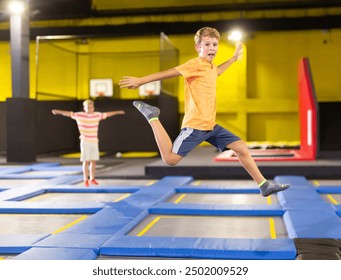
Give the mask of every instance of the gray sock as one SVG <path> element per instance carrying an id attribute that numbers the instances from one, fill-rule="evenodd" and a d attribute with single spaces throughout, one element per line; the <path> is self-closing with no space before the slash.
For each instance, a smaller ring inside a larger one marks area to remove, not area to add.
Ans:
<path id="1" fill-rule="evenodd" d="M 160 112 L 159 108 L 152 106 L 149 105 L 141 101 L 134 101 L 133 104 L 144 116 L 148 121 L 155 120 L 153 119 L 158 119 Z"/>
<path id="2" fill-rule="evenodd" d="M 290 187 L 290 184 L 277 184 L 271 183 L 268 181 L 267 181 L 260 187 L 261 195 L 265 197 L 278 192 L 283 191 Z"/>

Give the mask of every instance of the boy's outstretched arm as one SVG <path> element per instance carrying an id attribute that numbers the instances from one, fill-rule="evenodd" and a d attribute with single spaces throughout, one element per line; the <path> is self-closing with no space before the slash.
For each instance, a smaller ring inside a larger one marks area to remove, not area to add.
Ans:
<path id="1" fill-rule="evenodd" d="M 72 113 L 72 111 L 68 111 L 53 109 L 52 112 L 54 115 L 61 115 L 67 117 L 71 117 Z"/>
<path id="2" fill-rule="evenodd" d="M 239 59 L 240 59 L 243 53 L 243 50 L 242 45 L 240 42 L 236 47 L 234 54 L 231 58 L 218 66 L 218 75 L 220 75 L 224 73 L 232 63 L 233 63 Z"/>
<path id="3" fill-rule="evenodd" d="M 139 77 L 123 76 L 121 80 L 119 82 L 120 87 L 122 88 L 135 89 L 139 87 L 144 84 L 154 81 L 156 81 L 170 78 L 175 77 L 180 75 L 180 73 L 174 68 L 172 68 L 167 70 L 159 72 L 154 73 L 143 77 Z"/>
<path id="4" fill-rule="evenodd" d="M 113 111 L 107 112 L 106 113 L 107 118 L 111 117 L 115 115 L 118 115 L 125 114 L 125 111 L 121 110 L 117 111 Z"/>

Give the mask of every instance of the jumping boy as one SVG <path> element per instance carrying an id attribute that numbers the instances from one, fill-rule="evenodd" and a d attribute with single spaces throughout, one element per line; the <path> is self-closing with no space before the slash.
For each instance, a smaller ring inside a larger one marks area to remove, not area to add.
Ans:
<path id="1" fill-rule="evenodd" d="M 81 153 L 80 160 L 82 163 L 84 186 L 88 187 L 90 184 L 95 185 L 99 185 L 95 178 L 96 167 L 96 163 L 99 159 L 99 143 L 98 134 L 99 122 L 102 120 L 112 116 L 121 114 L 125 114 L 125 111 L 115 111 L 100 113 L 102 112 L 96 112 L 94 106 L 94 101 L 90 100 L 85 100 L 83 103 L 84 112 L 74 112 L 70 111 L 58 110 L 55 109 L 51 111 L 55 115 L 60 115 L 71 118 L 76 120 L 77 124 L 80 134 L 80 149 Z M 89 180 L 89 168 L 90 170 L 90 183 Z"/>
<path id="2" fill-rule="evenodd" d="M 274 193 L 287 189 L 290 185 L 286 184 L 275 184 L 268 181 L 264 178 L 250 154 L 246 143 L 229 131 L 216 123 L 216 79 L 228 69 L 242 54 L 243 51 L 241 43 L 237 46 L 233 56 L 217 67 L 213 62 L 218 50 L 218 46 L 220 35 L 216 29 L 208 27 L 204 27 L 197 31 L 194 37 L 195 45 L 195 49 L 199 56 L 179 66 L 167 70 L 142 77 L 138 77 L 124 76 L 119 83 L 122 88 L 134 89 L 149 82 L 166 79 L 183 75 L 185 83 L 185 112 L 180 133 L 176 140 L 173 143 L 158 118 L 160 113 L 159 108 L 152 106 L 140 101 L 135 101 L 133 104 L 144 116 L 148 121 L 153 131 L 162 158 L 164 162 L 170 165 L 175 165 L 201 142 L 206 141 L 216 147 L 221 151 L 229 149 L 233 150 L 237 155 L 242 165 L 258 185 L 263 196 L 268 196 Z"/>

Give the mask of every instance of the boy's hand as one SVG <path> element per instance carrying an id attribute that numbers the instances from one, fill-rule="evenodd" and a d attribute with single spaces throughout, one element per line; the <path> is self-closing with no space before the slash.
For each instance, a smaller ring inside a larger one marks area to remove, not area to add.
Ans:
<path id="1" fill-rule="evenodd" d="M 122 88 L 135 89 L 142 85 L 141 81 L 140 83 L 140 78 L 127 76 L 123 76 L 121 80 L 119 82 L 120 87 Z"/>
<path id="2" fill-rule="evenodd" d="M 243 48 L 241 43 L 238 43 L 236 46 L 236 48 L 233 56 L 237 59 L 235 60 L 241 60 L 243 53 Z"/>

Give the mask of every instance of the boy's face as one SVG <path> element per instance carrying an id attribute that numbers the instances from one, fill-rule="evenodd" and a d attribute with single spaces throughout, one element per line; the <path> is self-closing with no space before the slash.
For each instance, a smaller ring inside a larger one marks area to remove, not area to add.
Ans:
<path id="1" fill-rule="evenodd" d="M 218 45 L 219 41 L 215 38 L 206 36 L 204 37 L 203 37 L 200 43 L 195 46 L 196 50 L 201 58 L 203 58 L 209 62 L 211 62 L 215 57 L 217 53 L 218 49 Z"/>
<path id="2" fill-rule="evenodd" d="M 93 113 L 94 111 L 94 105 L 90 103 L 87 103 L 83 105 L 84 111 L 89 114 Z"/>

